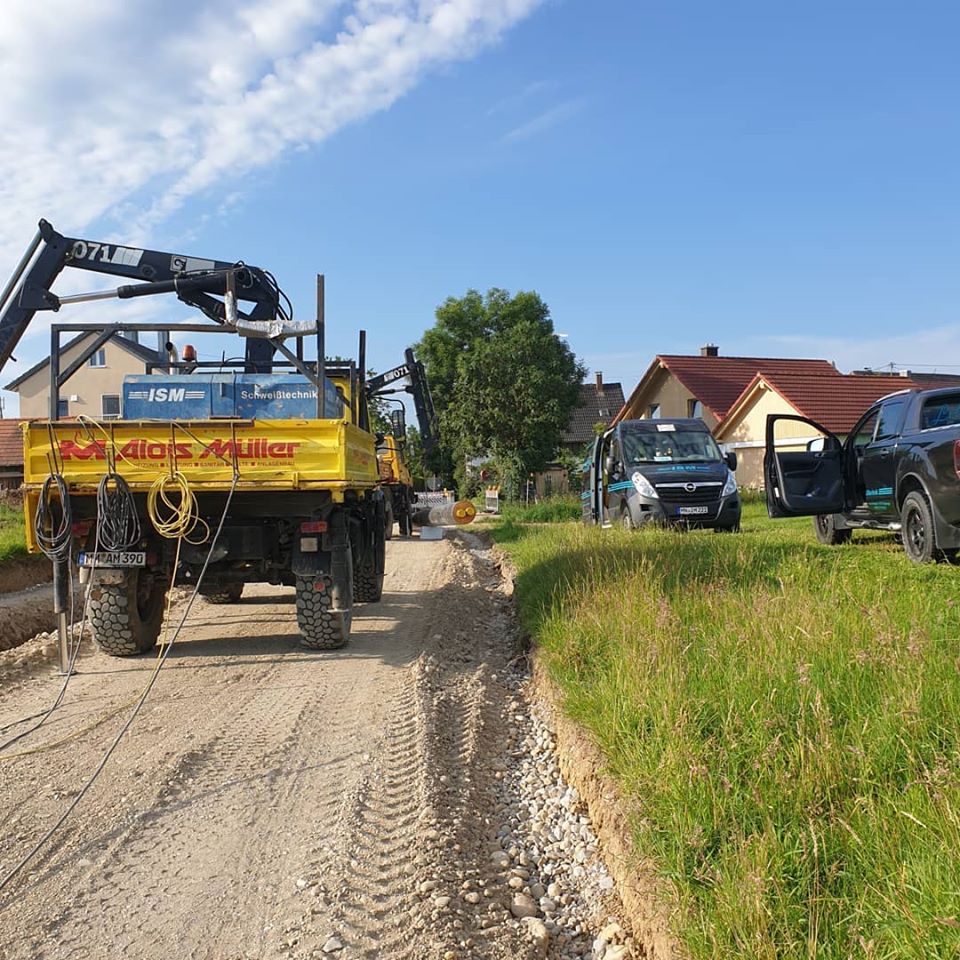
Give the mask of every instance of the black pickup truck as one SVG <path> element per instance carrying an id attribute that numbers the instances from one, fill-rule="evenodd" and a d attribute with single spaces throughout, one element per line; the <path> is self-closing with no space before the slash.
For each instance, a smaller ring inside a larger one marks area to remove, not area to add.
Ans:
<path id="1" fill-rule="evenodd" d="M 960 388 L 908 390 L 889 395 L 872 404 L 843 442 L 811 419 L 774 413 L 767 418 L 764 472 L 768 513 L 772 517 L 813 515 L 816 534 L 821 543 L 836 544 L 849 540 L 855 528 L 887 529 L 900 535 L 907 556 L 916 563 L 937 560 L 957 561 L 960 548 Z"/>

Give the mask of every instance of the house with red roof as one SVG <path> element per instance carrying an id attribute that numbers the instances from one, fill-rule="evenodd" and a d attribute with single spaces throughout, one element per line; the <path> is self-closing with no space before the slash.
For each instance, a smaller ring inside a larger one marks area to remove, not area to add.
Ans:
<path id="1" fill-rule="evenodd" d="M 614 422 L 626 419 L 699 417 L 712 429 L 724 419 L 735 402 L 758 372 L 803 374 L 822 378 L 842 376 L 831 362 L 819 359 L 786 359 L 720 356 L 717 345 L 709 344 L 702 347 L 699 356 L 677 355 L 657 355 L 616 417 Z"/>
<path id="2" fill-rule="evenodd" d="M 920 386 L 920 375 L 881 375 L 866 371 L 843 375 L 832 362 L 822 359 L 805 359 L 721 356 L 717 347 L 711 344 L 702 347 L 699 355 L 657 355 L 614 420 L 698 417 L 710 427 L 718 441 L 738 456 L 737 478 L 741 486 L 762 487 L 762 466 L 766 419 L 769 413 L 792 414 L 813 419 L 841 437 L 849 432 L 863 412 L 876 400 L 892 392 Z M 811 431 L 798 423 L 796 436 L 798 443 L 808 440 Z"/>
<path id="3" fill-rule="evenodd" d="M 758 371 L 726 412 L 725 416 L 713 429 L 714 436 L 728 450 L 734 450 L 738 457 L 737 479 L 741 486 L 760 488 L 763 484 L 763 460 L 767 414 L 795 414 L 815 421 L 827 430 L 843 438 L 852 430 L 861 416 L 877 399 L 899 391 L 918 388 L 919 384 L 907 376 L 862 376 L 846 375 L 822 376 L 778 370 L 764 372 Z M 777 442 L 789 448 L 791 437 L 796 439 L 798 450 L 816 436 L 807 425 L 784 423 L 782 427 L 790 432 L 780 432 Z"/>

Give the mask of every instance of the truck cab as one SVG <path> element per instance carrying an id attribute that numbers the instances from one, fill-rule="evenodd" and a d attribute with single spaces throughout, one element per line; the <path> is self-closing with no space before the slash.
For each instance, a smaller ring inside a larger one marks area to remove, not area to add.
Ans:
<path id="1" fill-rule="evenodd" d="M 713 528 L 717 530 L 735 531 L 740 529 L 741 504 L 735 477 L 736 453 L 723 454 L 704 422 L 699 419 L 623 420 L 598 437 L 583 467 L 582 517 L 585 523 L 606 526 L 618 524 L 627 529 L 634 529 L 651 523 Z"/>

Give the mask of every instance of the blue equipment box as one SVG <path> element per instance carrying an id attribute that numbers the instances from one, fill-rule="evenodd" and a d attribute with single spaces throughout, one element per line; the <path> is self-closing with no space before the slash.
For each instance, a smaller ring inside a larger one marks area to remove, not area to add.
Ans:
<path id="1" fill-rule="evenodd" d="M 181 374 L 131 375 L 124 378 L 122 412 L 123 419 L 177 420 L 229 418 L 250 419 L 316 419 L 317 388 L 303 376 L 235 373 L 197 374 Z M 343 415 L 343 400 L 333 382 L 325 380 L 325 414 L 327 419 L 340 419 Z"/>

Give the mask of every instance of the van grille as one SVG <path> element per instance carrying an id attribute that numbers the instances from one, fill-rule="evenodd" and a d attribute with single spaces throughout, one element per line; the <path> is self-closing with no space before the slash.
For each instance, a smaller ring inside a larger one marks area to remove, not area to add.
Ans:
<path id="1" fill-rule="evenodd" d="M 681 503 L 703 503 L 719 499 L 720 490 L 722 483 L 718 481 L 706 481 L 697 483 L 663 483 L 654 485 L 660 498 L 663 502 Z M 694 489 L 688 490 L 688 485 Z"/>

